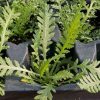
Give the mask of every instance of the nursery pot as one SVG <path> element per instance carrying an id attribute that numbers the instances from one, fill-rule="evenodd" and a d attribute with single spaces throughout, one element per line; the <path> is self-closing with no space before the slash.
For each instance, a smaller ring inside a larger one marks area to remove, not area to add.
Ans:
<path id="1" fill-rule="evenodd" d="M 6 44 L 8 47 L 8 49 L 6 51 L 6 56 L 9 57 L 13 62 L 15 60 L 19 62 L 20 65 L 23 65 L 27 67 L 27 69 L 29 69 L 30 63 L 30 57 L 29 48 L 28 48 L 30 44 L 31 46 L 32 41 L 30 40 L 28 41 L 17 44 L 15 44 L 11 42 L 7 42 Z"/>
<path id="2" fill-rule="evenodd" d="M 82 62 L 87 59 L 89 59 L 91 62 L 95 60 L 100 60 L 100 40 L 95 40 L 97 41 L 93 41 L 86 44 L 79 41 L 76 41 L 75 46 L 75 57 L 79 59 L 80 62 Z"/>
<path id="3" fill-rule="evenodd" d="M 6 88 L 6 92 L 5 96 L 1 97 L 0 96 L 0 100 L 34 100 L 34 96 L 35 96 L 37 91 L 40 90 L 41 87 L 38 85 L 37 84 L 33 86 L 29 84 L 23 83 L 19 81 L 19 78 L 13 77 L 7 77 L 6 79 L 5 86 L 6 84 L 5 90 Z M 69 85 L 64 85 L 57 88 L 56 89 L 56 93 L 53 93 L 53 100 L 100 100 L 100 93 L 94 94 L 89 93 L 85 91 L 81 90 L 80 89 L 76 84 L 67 84 Z"/>

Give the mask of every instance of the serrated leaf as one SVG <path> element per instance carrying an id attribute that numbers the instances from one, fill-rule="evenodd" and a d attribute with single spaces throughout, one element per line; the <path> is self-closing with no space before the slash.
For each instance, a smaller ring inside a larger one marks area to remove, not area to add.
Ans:
<path id="1" fill-rule="evenodd" d="M 51 92 L 55 92 L 55 91 L 54 87 L 50 84 L 47 85 L 42 87 L 42 90 L 38 91 L 38 95 L 33 99 L 37 100 L 52 100 L 53 97 Z"/>
<path id="2" fill-rule="evenodd" d="M 73 76 L 74 75 L 70 72 L 66 70 L 61 70 L 63 71 L 60 71 L 56 74 L 53 76 L 53 80 L 56 81 L 66 80 L 72 78 Z"/>

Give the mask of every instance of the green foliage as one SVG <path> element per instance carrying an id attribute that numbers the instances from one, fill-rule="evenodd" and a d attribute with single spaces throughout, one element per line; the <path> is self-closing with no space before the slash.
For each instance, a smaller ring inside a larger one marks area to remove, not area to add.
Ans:
<path id="1" fill-rule="evenodd" d="M 31 77 L 31 75 L 37 75 L 35 73 L 26 69 L 25 66 L 20 67 L 19 63 L 16 61 L 15 60 L 13 65 L 12 61 L 8 58 L 2 59 L 4 58 L 0 57 L 0 77 L 7 76 L 12 76 L 10 75 L 15 74 L 17 76 L 23 77 L 27 79 L 30 79 Z"/>
<path id="2" fill-rule="evenodd" d="M 83 11 L 82 16 L 83 14 L 81 22 L 82 27 L 81 25 L 80 27 L 80 32 L 78 36 L 78 40 L 85 42 L 89 42 L 97 39 L 98 36 L 99 38 L 99 34 L 96 34 L 98 30 L 93 32 L 94 28 L 95 28 L 94 26 L 90 24 L 92 19 L 95 18 L 96 18 L 95 13 L 97 10 L 98 9 L 100 9 L 100 0 L 91 0 L 91 3 L 90 4 L 86 4 L 85 0 L 67 0 L 65 3 L 68 5 L 67 8 L 66 8 L 62 10 L 62 6 L 60 5 L 62 2 L 63 5 L 64 0 L 56 0 L 57 4 L 56 5 L 56 9 L 59 9 L 62 13 L 63 17 L 64 15 L 66 19 L 65 13 L 70 14 L 70 15 L 75 13 L 76 9 L 77 9 L 76 5 L 78 4 L 78 6 L 80 6 L 82 13 Z M 58 12 L 57 14 L 60 16 L 61 16 L 61 13 Z M 75 12 L 71 13 L 69 13 L 73 10 Z M 70 21 L 72 16 L 69 18 Z M 59 3 L 60 1 L 61 3 Z M 95 34 L 97 35 L 94 35 Z"/>
<path id="3" fill-rule="evenodd" d="M 32 48 L 33 48 L 32 58 L 33 60 L 33 70 L 37 72 L 40 76 L 41 79 L 37 78 L 36 77 L 36 82 L 39 83 L 44 86 L 46 84 L 53 84 L 53 86 L 60 85 L 60 82 L 63 80 L 69 83 L 70 80 L 74 78 L 74 76 L 71 72 L 66 69 L 62 70 L 60 70 L 62 66 L 61 66 L 58 68 L 60 62 L 62 62 L 62 60 L 61 59 L 65 57 L 65 54 L 69 53 L 69 49 L 73 47 L 75 41 L 78 36 L 79 32 L 79 29 L 81 25 L 81 21 L 80 23 L 82 16 L 80 7 L 79 10 L 77 7 L 77 10 L 74 14 L 74 8 L 68 15 L 63 16 L 62 12 L 63 13 L 66 13 L 62 11 L 60 12 L 61 16 L 59 16 L 59 18 L 63 26 L 62 35 L 58 42 L 56 46 L 55 55 L 51 57 L 52 58 L 47 57 L 47 53 L 51 50 L 50 49 L 49 47 L 52 42 L 51 40 L 54 34 L 53 31 L 54 31 L 55 21 L 53 12 L 52 12 L 47 4 L 44 4 L 44 8 L 41 9 L 39 13 L 38 20 L 38 30 L 35 32 L 37 32 L 34 36 Z M 38 92 L 39 95 L 37 96 L 36 97 L 37 100 L 41 100 L 42 97 L 44 99 L 42 100 L 47 100 L 47 97 L 46 97 L 44 92 L 41 89 L 42 93 L 44 94 L 41 94 L 41 92 Z M 46 89 L 46 93 L 50 92 L 49 93 L 49 94 L 51 93 L 50 89 Z M 69 21 L 65 21 L 65 16 L 66 16 L 66 20 L 68 20 Z M 64 11 L 66 7 L 67 9 L 67 6 L 65 6 L 64 9 Z M 48 99 L 51 98 L 50 96 Z M 71 19 L 68 18 L 70 17 Z M 75 77 L 77 77 L 76 75 Z M 62 9 L 63 11 L 63 8 Z"/>
<path id="4" fill-rule="evenodd" d="M 37 74 L 30 70 L 30 71 L 25 68 L 25 66 L 20 66 L 18 62 L 16 61 L 15 60 L 13 64 L 12 61 L 8 58 L 2 59 L 4 58 L 0 57 L 0 77 L 11 76 L 11 75 L 15 75 L 19 77 L 24 78 L 26 80 L 28 81 L 26 82 L 32 82 L 33 84 L 33 81 L 32 76 L 33 78 L 36 74 L 37 77 Z M 4 85 L 2 84 L 4 84 L 1 80 L 0 85 L 0 95 L 4 95 L 5 94 L 4 89 Z"/>
<path id="5" fill-rule="evenodd" d="M 64 22 L 64 21 L 63 19 L 64 26 L 63 36 L 60 38 L 60 43 L 57 44 L 56 53 L 57 51 L 58 55 L 57 59 L 61 57 L 61 56 L 64 57 L 63 53 L 64 54 L 69 52 L 68 49 L 71 49 L 73 47 L 73 43 L 74 44 L 79 32 L 78 32 L 80 27 L 80 23 L 81 15 L 79 11 L 78 14 L 77 12 L 71 21 L 68 27 L 67 23 Z"/>
<path id="6" fill-rule="evenodd" d="M 54 85 L 49 84 L 45 86 L 42 86 L 42 90 L 38 91 L 38 93 L 39 95 L 35 97 L 35 100 L 52 100 L 53 96 L 52 97 L 51 91 L 54 92 L 55 92 L 55 90 L 53 86 Z"/>
<path id="7" fill-rule="evenodd" d="M 6 93 L 4 91 L 5 86 L 4 85 L 2 82 L 0 82 L 0 95 L 3 96 Z M 1 81 L 1 80 L 0 80 Z"/>
<path id="8" fill-rule="evenodd" d="M 8 5 L 3 8 L 3 13 L 1 17 L 0 15 L 0 53 L 2 49 L 6 48 L 6 46 L 4 44 L 8 39 L 11 34 L 12 36 L 12 33 L 9 29 L 9 27 L 13 21 L 14 19 L 18 18 L 19 14 L 20 13 L 15 13 L 14 9 L 11 9 L 9 5 L 10 4 L 6 4 Z"/>
<path id="9" fill-rule="evenodd" d="M 57 14 L 58 18 L 59 16 L 59 21 L 62 25 L 63 27 L 62 31 L 62 35 L 58 43 L 56 48 L 56 52 L 55 54 L 56 56 L 52 58 L 55 60 L 55 63 L 51 72 L 53 72 L 53 70 L 54 70 L 56 66 L 56 62 L 58 62 L 60 58 L 66 57 L 65 56 L 65 54 L 69 53 L 69 49 L 71 49 L 73 47 L 77 37 L 78 37 L 79 31 L 80 33 L 81 23 L 82 13 L 80 12 L 81 10 L 80 6 L 77 5 L 71 6 L 71 9 L 70 7 L 67 3 L 65 7 L 64 5 L 63 8 L 61 5 L 63 0 L 62 0 L 60 5 L 58 5 L 62 8 L 59 8 L 57 5 L 56 10 L 57 8 L 58 7 L 59 9 L 58 8 L 59 12 Z M 55 8 L 55 5 L 54 6 Z"/>
<path id="10" fill-rule="evenodd" d="M 75 42 L 78 36 L 81 32 L 83 30 L 87 28 L 88 26 L 87 22 L 91 15 L 93 18 L 92 9 L 91 11 L 93 5 L 93 8 L 95 4 L 94 0 L 93 1 L 91 5 L 91 6 L 86 5 L 85 1 L 83 0 L 79 0 L 75 2 L 71 3 L 70 2 L 72 1 L 66 1 L 65 5 L 62 6 L 64 0 L 56 0 L 53 6 L 53 8 L 58 9 L 58 12 L 54 13 L 51 8 L 47 3 L 48 0 L 46 1 L 44 0 L 40 1 L 40 0 L 36 2 L 35 0 L 34 1 L 37 5 L 35 6 L 39 8 L 37 13 L 38 27 L 34 35 L 32 49 L 33 47 L 32 58 L 32 69 L 28 70 L 23 66 L 20 66 L 17 61 L 13 62 L 8 58 L 3 59 L 1 56 L 0 61 L 0 75 L 1 77 L 5 76 L 14 75 L 24 78 L 26 82 L 30 83 L 35 82 L 41 85 L 41 90 L 37 92 L 38 94 L 35 98 L 35 100 L 52 100 L 53 96 L 52 97 L 52 92 L 56 92 L 55 91 L 56 86 L 59 86 L 64 84 L 68 84 L 73 82 L 77 82 L 80 87 L 80 88 L 85 89 L 92 92 L 98 92 L 99 90 L 98 88 L 100 84 L 100 77 L 99 79 L 100 70 L 98 66 L 100 62 L 95 61 L 91 63 L 90 62 L 89 60 L 84 61 L 83 63 L 79 64 L 78 59 L 74 62 L 70 60 L 69 61 L 65 59 L 67 53 L 69 53 L 71 48 L 73 48 Z M 56 24 L 60 24 L 62 26 L 61 31 L 62 32 L 61 36 L 55 46 L 54 55 L 51 56 L 53 57 L 48 57 L 48 53 L 50 52 L 50 46 L 53 42 L 52 41 L 52 37 L 53 37 L 55 33 L 54 32 L 55 26 Z M 29 19 L 30 15 L 29 13 L 31 8 L 24 13 L 25 19 L 22 18 L 22 20 L 20 19 L 18 23 L 22 21 L 22 24 L 26 24 L 23 22 L 26 21 L 26 15 Z M 87 13 L 85 14 L 84 15 L 82 11 L 84 7 L 87 9 Z M 22 5 L 25 4 L 28 2 L 23 2 Z M 82 28 L 86 25 L 87 25 L 86 28 Z M 6 30 L 7 28 L 7 33 L 8 31 L 8 24 Z M 19 20 L 15 20 L 16 23 Z M 19 27 L 24 27 L 24 25 L 23 25 Z M 21 9 L 23 8 L 17 7 Z M 55 16 L 57 17 L 55 20 Z M 17 30 L 17 26 L 15 29 Z M 21 2 L 20 0 L 18 1 Z"/>
<path id="11" fill-rule="evenodd" d="M 50 61 L 48 60 L 47 59 L 47 53 L 49 50 L 49 46 L 52 42 L 51 40 L 54 35 L 54 33 L 53 33 L 55 25 L 54 24 L 55 20 L 52 14 L 52 12 L 53 11 L 49 10 L 49 6 L 46 4 L 45 4 L 43 9 L 41 10 L 39 14 L 38 19 L 39 23 L 38 21 L 39 30 L 37 32 L 39 33 L 34 35 L 34 36 L 32 48 L 34 49 L 34 52 L 32 53 L 33 57 L 33 62 L 35 58 L 35 61 L 38 61 L 35 63 L 34 61 L 33 66 L 38 67 L 36 66 L 41 66 L 41 68 L 37 67 L 40 69 L 37 69 L 41 71 L 38 71 L 42 74 L 41 75 L 46 71 L 47 71 L 47 69 L 49 65 Z M 38 55 L 41 55 L 44 60 L 43 59 L 41 63 L 40 56 Z M 41 54 L 39 54 L 39 50 L 41 51 Z"/>
<path id="12" fill-rule="evenodd" d="M 58 65 L 63 62 L 62 58 L 65 58 L 65 54 L 69 53 L 69 49 L 71 49 L 74 45 L 75 41 L 82 29 L 85 24 L 87 19 L 89 16 L 83 18 L 81 10 L 83 9 L 83 4 L 78 5 L 74 5 L 74 4 L 70 6 L 68 5 L 62 7 L 61 5 L 63 1 L 63 0 L 58 2 L 56 8 L 60 11 L 55 15 L 59 17 L 57 20 L 59 20 L 60 24 L 62 24 L 63 28 L 62 29 L 62 35 L 57 44 L 56 42 L 56 47 L 55 54 L 51 58 L 47 57 L 47 53 L 51 50 L 49 50 L 49 46 L 52 42 L 51 40 L 53 35 L 54 25 L 54 21 L 53 14 L 47 4 L 45 4 L 44 8 L 41 9 L 39 14 L 38 21 L 38 30 L 36 34 L 34 36 L 32 48 L 33 48 L 32 59 L 33 57 L 33 70 L 39 74 L 40 75 L 40 79 L 39 77 L 37 78 L 36 76 L 36 82 L 41 84 L 42 86 L 46 85 L 43 90 L 39 90 L 41 91 L 37 93 L 40 94 L 34 98 L 38 100 L 44 99 L 42 100 L 52 99 L 51 93 L 52 91 L 51 87 L 49 90 L 46 84 L 51 84 L 54 86 L 52 87 L 58 86 L 62 84 L 67 84 L 72 82 L 76 82 L 84 76 L 89 72 L 94 74 L 97 72 L 98 68 L 96 68 L 99 64 L 99 62 L 94 61 L 96 62 L 91 63 L 87 60 L 82 63 L 83 64 L 78 64 L 78 61 L 75 62 L 68 65 L 66 61 L 65 66 L 63 70 L 60 69 L 63 67 Z M 75 72 L 74 74 L 71 72 Z M 59 8 L 58 6 L 59 4 Z M 55 7 L 54 5 L 53 7 Z M 81 22 L 82 20 L 82 24 Z M 48 95 L 49 94 L 51 95 Z"/>
<path id="13" fill-rule="evenodd" d="M 100 26 L 99 28 L 92 31 L 89 35 L 90 38 L 92 38 L 92 40 L 99 40 L 100 38 Z"/>
<path id="14" fill-rule="evenodd" d="M 62 66 L 59 66 L 59 64 L 61 64 L 63 60 L 62 58 L 65 58 L 65 54 L 69 53 L 69 49 L 71 49 L 74 45 L 76 39 L 81 31 L 83 27 L 83 18 L 81 10 L 83 9 L 83 7 L 80 3 L 80 5 L 71 5 L 71 9 L 69 5 L 65 6 L 62 7 L 61 4 L 63 1 L 63 0 L 59 2 L 59 8 L 57 4 L 56 8 L 60 11 L 56 14 L 56 16 L 60 17 L 56 19 L 62 24 L 63 28 L 62 29 L 62 35 L 60 38 L 58 43 L 56 43 L 56 49 L 54 52 L 56 53 L 51 58 L 47 57 L 47 53 L 51 50 L 49 50 L 49 45 L 53 42 L 51 41 L 53 34 L 53 30 L 55 29 L 50 27 L 54 27 L 54 17 L 52 12 L 50 12 L 48 5 L 45 5 L 40 11 L 38 19 L 38 28 L 39 28 L 37 32 L 34 36 L 32 48 L 33 48 L 32 59 L 33 57 L 33 70 L 37 72 L 40 76 L 40 80 L 39 78 L 35 78 L 37 79 L 36 82 L 39 83 L 44 86 L 46 84 L 53 84 L 53 86 L 58 86 L 62 84 L 74 82 L 76 82 L 89 72 L 92 73 L 98 72 L 96 71 L 99 69 L 95 68 L 99 65 L 99 62 L 96 61 L 92 63 L 89 62 L 89 60 L 84 61 L 82 64 L 77 64 L 79 63 L 78 60 L 75 62 L 68 65 L 67 61 L 64 65 L 65 66 L 63 70 L 61 70 Z M 43 100 L 47 100 L 47 94 L 44 93 L 44 90 L 46 90 L 46 93 L 52 94 L 51 93 L 50 89 L 46 89 L 48 87 L 44 87 L 46 88 L 42 90 L 39 91 L 42 91 L 37 93 L 40 95 L 36 96 L 36 98 L 34 99 L 41 100 L 43 97 Z M 84 19 L 84 22 L 85 24 L 85 21 L 88 19 Z M 75 72 L 74 74 L 71 72 Z M 49 96 L 48 100 L 50 98 Z M 55 7 L 54 5 L 53 7 Z M 61 6 L 61 10 L 60 8 Z M 82 20 L 82 24 L 81 22 Z M 44 10 L 45 9 L 47 10 Z"/>
<path id="15" fill-rule="evenodd" d="M 97 34 L 94 36 L 92 35 L 96 33 L 94 32 L 93 34 L 93 30 L 95 27 L 90 24 L 90 22 L 92 19 L 90 18 L 95 18 L 96 17 L 95 14 L 96 10 L 99 9 L 100 9 L 100 0 L 91 0 L 90 6 L 89 3 L 87 6 L 84 2 L 83 5 L 83 10 L 87 12 L 85 13 L 83 13 L 83 21 L 82 21 L 84 25 L 83 26 L 79 36 L 79 40 L 81 40 L 85 42 L 89 42 L 94 40 L 95 37 L 95 40 L 97 36 L 100 36 Z"/>
<path id="16" fill-rule="evenodd" d="M 12 34 L 12 33 L 9 28 L 9 27 L 13 22 L 17 17 L 18 19 L 19 13 L 15 13 L 14 9 L 11 9 L 8 3 L 7 6 L 3 7 L 1 7 L 2 13 L 0 11 L 0 53 L 3 49 L 7 48 L 4 43 L 7 41 Z M 7 71 L 9 69 L 3 69 L 5 70 L 1 69 L 0 72 L 0 77 L 3 77 L 6 72 L 9 72 L 7 73 L 11 74 L 9 73 L 13 71 Z M 4 95 L 4 87 L 3 82 L 0 82 L 0 95 Z M 4 63 L 3 59 L 0 58 L 1 62 L 0 60 L 0 68 L 4 68 L 5 63 L 4 65 L 3 61 Z"/>
<path id="17" fill-rule="evenodd" d="M 7 33 L 10 33 L 8 29 L 10 23 L 11 24 L 14 18 L 15 19 L 14 15 L 15 17 L 14 10 L 12 10 L 9 6 L 8 4 L 5 8 L 2 8 L 0 5 L 0 53 L 4 48 L 5 50 L 5 45 L 4 44 L 7 40 L 9 37 L 7 36 L 11 35 Z M 5 94 L 4 91 L 4 86 L 1 78 L 0 83 L 0 95 L 4 95 Z M 2 12 L 2 10 L 3 10 L 3 11 Z M 17 17 L 17 16 L 16 15 L 16 17 Z"/>
<path id="18" fill-rule="evenodd" d="M 41 46 L 40 48 L 43 54 L 44 61 L 45 59 L 46 61 L 46 56 L 49 49 L 48 46 L 52 43 L 51 40 L 54 35 L 53 31 L 54 31 L 55 26 L 54 25 L 55 20 L 52 14 L 52 11 L 50 10 L 48 5 L 46 4 L 45 3 L 43 11 L 40 12 L 38 18 L 39 24 L 38 22 L 39 29 L 40 35 L 41 33 L 41 38 L 40 42 Z"/>
<path id="19" fill-rule="evenodd" d="M 24 40 L 28 39 L 29 35 L 30 35 L 34 34 L 36 29 L 37 29 L 37 16 L 40 8 L 41 9 L 43 6 L 44 2 L 46 2 L 46 0 L 14 0 L 12 4 L 12 6 L 15 10 L 16 12 L 20 12 L 20 16 L 19 16 L 20 18 L 15 20 L 11 27 L 11 31 L 21 38 L 26 39 Z"/>
<path id="20" fill-rule="evenodd" d="M 95 74 L 89 73 L 89 74 L 84 76 L 81 78 L 79 83 L 78 84 L 82 90 L 83 89 L 84 89 L 92 93 L 96 93 L 100 91 L 100 72 Z M 100 69 L 99 68 L 99 70 L 100 70 Z"/>
<path id="21" fill-rule="evenodd" d="M 56 81 L 60 81 L 68 79 L 73 77 L 73 74 L 69 71 L 65 70 L 61 70 L 63 71 L 60 71 L 56 74 L 53 76 L 53 79 Z"/>
<path id="22" fill-rule="evenodd" d="M 82 72 L 86 72 L 85 73 L 79 80 L 81 80 L 77 83 L 81 89 L 84 89 L 92 93 L 96 93 L 100 91 L 100 68 L 98 66 L 100 63 L 100 62 L 95 61 L 91 64 L 90 65 L 88 61 L 84 61 L 82 64 L 77 66 L 76 68 L 78 68 L 82 70 Z"/>
<path id="23" fill-rule="evenodd" d="M 86 75 L 88 72 L 92 73 L 96 73 L 99 68 L 96 67 L 99 66 L 100 62 L 99 61 L 95 61 L 91 63 L 90 62 L 89 60 L 86 60 L 82 62 L 82 63 L 78 65 L 78 60 L 77 60 L 72 64 L 68 66 L 70 67 L 69 70 L 72 70 L 77 72 L 77 68 L 78 69 L 85 73 Z"/>
<path id="24" fill-rule="evenodd" d="M 32 14 L 34 17 L 34 15 L 36 11 L 35 11 L 37 7 L 37 5 L 34 5 L 37 3 L 34 3 L 34 0 L 28 0 L 26 3 L 26 0 L 14 0 L 12 4 L 12 6 L 15 10 L 15 11 L 20 13 L 20 17 L 19 15 L 20 18 L 15 20 L 14 23 L 13 22 L 11 29 L 12 27 L 12 32 L 16 34 L 14 35 L 18 35 L 23 38 L 25 37 L 25 34 L 29 32 L 29 33 L 34 31 L 33 30 L 32 28 L 36 27 L 35 26 L 35 19 L 34 22 L 31 24 L 33 24 L 31 27 L 30 23 Z"/>

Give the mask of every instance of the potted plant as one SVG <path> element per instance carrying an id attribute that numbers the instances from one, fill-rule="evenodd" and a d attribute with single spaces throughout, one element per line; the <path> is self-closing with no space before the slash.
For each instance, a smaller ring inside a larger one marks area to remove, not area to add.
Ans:
<path id="1" fill-rule="evenodd" d="M 18 11 L 19 15 L 20 18 L 14 19 L 14 20 L 11 25 L 9 25 L 10 32 L 11 30 L 7 43 L 5 44 L 9 46 L 9 47 L 6 52 L 7 56 L 12 60 L 16 60 L 19 61 L 20 64 L 25 64 L 26 66 L 28 65 L 29 67 L 29 60 L 28 45 L 31 44 L 32 35 L 34 32 L 34 30 L 33 30 L 36 26 L 36 21 L 34 17 L 36 13 L 35 9 L 36 10 L 37 10 L 36 7 L 37 7 L 36 3 L 35 3 L 31 0 L 27 2 L 19 0 L 18 1 L 14 0 L 13 1 L 9 1 L 11 5 L 10 5 L 14 10 L 16 14 Z M 0 2 L 4 2 L 5 5 L 6 3 L 4 1 L 4 0 Z M 10 11 L 8 17 L 11 14 Z M 4 6 L 3 4 L 2 6 Z M 4 42 L 6 42 L 5 40 Z"/>
<path id="2" fill-rule="evenodd" d="M 81 31 L 81 33 L 78 38 L 78 40 L 75 44 L 75 52 L 77 57 L 79 58 L 80 62 L 81 62 L 85 59 L 90 59 L 92 61 L 98 59 L 96 60 L 100 60 L 100 58 L 99 54 L 100 50 L 99 47 L 100 43 L 99 38 L 100 40 L 100 33 L 99 35 L 100 30 L 99 19 L 100 19 L 99 14 L 99 9 L 100 11 L 99 4 L 100 4 L 99 0 L 97 5 L 95 5 L 95 1 L 93 0 L 88 0 L 91 2 L 87 2 L 90 4 L 88 5 L 90 6 L 86 7 L 86 12 L 87 11 L 89 15 L 88 16 L 90 17 L 87 17 L 87 23 L 86 23 L 84 27 L 83 25 L 83 31 Z M 85 10 L 83 11 L 84 13 L 85 11 Z"/>
<path id="3" fill-rule="evenodd" d="M 99 61 L 95 61 L 91 62 L 88 60 L 86 60 L 81 63 L 78 62 L 78 60 L 74 61 L 70 59 L 67 58 L 67 54 L 71 51 L 69 50 L 74 47 L 74 44 L 79 34 L 83 29 L 83 24 L 85 26 L 88 15 L 82 12 L 84 6 L 88 6 L 84 0 L 73 2 L 69 0 L 65 2 L 62 0 L 58 0 L 53 2 L 53 5 L 50 6 L 47 1 L 43 0 L 39 1 L 39 8 L 37 17 L 38 23 L 37 21 L 38 27 L 34 30 L 36 30 L 34 34 L 33 33 L 32 46 L 31 63 L 31 67 L 32 68 L 28 69 L 23 65 L 19 64 L 19 62 L 17 61 L 12 61 L 8 58 L 7 57 L 3 58 L 1 55 L 0 60 L 0 77 L 8 76 L 12 76 L 13 75 L 19 77 L 21 77 L 21 81 L 32 85 L 37 84 L 38 84 L 37 94 L 39 94 L 33 99 L 38 100 L 52 100 L 53 98 L 52 92 L 56 92 L 57 88 L 57 87 L 65 85 L 65 86 L 72 83 L 76 83 L 79 87 L 93 93 L 100 91 L 100 79 L 99 75 L 100 73 L 100 69 L 98 66 L 100 63 Z M 9 37 L 7 33 L 9 32 L 10 28 L 7 27 L 19 16 L 19 13 L 14 13 L 14 9 L 7 5 L 3 10 L 3 17 L 0 17 L 1 29 L 1 51 L 6 47 L 4 43 L 6 42 Z M 51 46 L 53 43 L 54 32 L 55 26 L 58 24 L 59 27 L 60 25 L 61 31 L 61 35 L 58 40 L 53 47 L 52 49 Z M 1 95 L 3 95 L 4 94 L 2 80 L 0 84 Z M 8 38 L 5 40 L 3 36 L 8 36 Z M 49 53 L 53 50 L 52 54 L 50 56 Z M 57 10 L 57 12 L 55 12 L 51 9 Z M 9 23 L 5 21 L 9 19 Z"/>

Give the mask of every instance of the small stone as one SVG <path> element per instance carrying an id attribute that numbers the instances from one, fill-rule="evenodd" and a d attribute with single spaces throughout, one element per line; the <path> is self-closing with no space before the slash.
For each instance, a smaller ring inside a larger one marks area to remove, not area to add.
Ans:
<path id="1" fill-rule="evenodd" d="M 80 62 L 82 62 L 87 59 L 89 59 L 92 63 L 92 61 L 96 60 L 97 52 L 96 46 L 95 42 L 91 42 L 87 44 L 82 43 L 78 41 L 75 43 L 75 53 L 78 58 Z"/>

